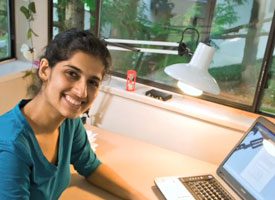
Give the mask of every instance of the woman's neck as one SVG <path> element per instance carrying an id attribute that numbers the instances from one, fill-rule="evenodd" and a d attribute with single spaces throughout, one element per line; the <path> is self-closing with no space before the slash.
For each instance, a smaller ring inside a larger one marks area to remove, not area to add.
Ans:
<path id="1" fill-rule="evenodd" d="M 52 133 L 58 129 L 58 128 L 64 120 L 65 118 L 62 116 L 51 107 L 48 102 L 47 102 L 42 98 L 38 95 L 23 107 L 22 111 L 28 121 L 33 129 L 35 133 Z"/>

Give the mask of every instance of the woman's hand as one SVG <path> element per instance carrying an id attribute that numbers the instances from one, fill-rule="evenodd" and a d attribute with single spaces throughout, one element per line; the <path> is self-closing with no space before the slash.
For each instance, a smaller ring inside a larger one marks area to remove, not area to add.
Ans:
<path id="1" fill-rule="evenodd" d="M 144 195 L 139 192 L 136 191 L 131 195 L 129 200 L 150 200 L 144 196 Z"/>
<path id="2" fill-rule="evenodd" d="M 110 168 L 106 165 L 102 163 L 99 166 L 91 175 L 86 178 L 90 183 L 99 187 L 125 200 L 150 200 L 144 196 L 144 195 L 137 191 L 132 187 L 121 177 Z"/>

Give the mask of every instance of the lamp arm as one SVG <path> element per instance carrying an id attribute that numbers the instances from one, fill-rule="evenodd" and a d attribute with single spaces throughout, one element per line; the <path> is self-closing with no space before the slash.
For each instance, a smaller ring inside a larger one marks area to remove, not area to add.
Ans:
<path id="1" fill-rule="evenodd" d="M 107 47 L 107 45 L 120 47 L 126 49 L 136 52 L 140 52 L 140 50 L 138 49 L 125 44 L 118 43 L 112 42 L 107 41 L 103 39 L 102 41 Z"/>

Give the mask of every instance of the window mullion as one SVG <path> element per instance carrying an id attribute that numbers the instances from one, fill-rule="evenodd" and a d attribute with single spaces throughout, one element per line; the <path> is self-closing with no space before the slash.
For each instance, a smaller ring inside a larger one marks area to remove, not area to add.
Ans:
<path id="1" fill-rule="evenodd" d="M 275 36 L 275 11 L 274 11 L 271 28 L 270 31 L 268 38 L 266 49 L 263 60 L 262 64 L 260 77 L 258 81 L 254 98 L 252 106 L 252 112 L 259 112 L 259 111 L 261 100 L 263 96 L 264 90 L 267 85 L 269 70 L 271 66 L 272 60 L 272 56 L 274 48 L 275 39 L 274 34 Z"/>

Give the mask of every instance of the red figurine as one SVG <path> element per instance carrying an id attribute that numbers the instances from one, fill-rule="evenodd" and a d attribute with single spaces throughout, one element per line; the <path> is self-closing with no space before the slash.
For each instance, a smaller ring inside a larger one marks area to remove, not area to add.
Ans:
<path id="1" fill-rule="evenodd" d="M 126 90 L 129 91 L 135 91 L 136 75 L 136 71 L 134 70 L 128 70 L 127 73 L 127 79 Z"/>

